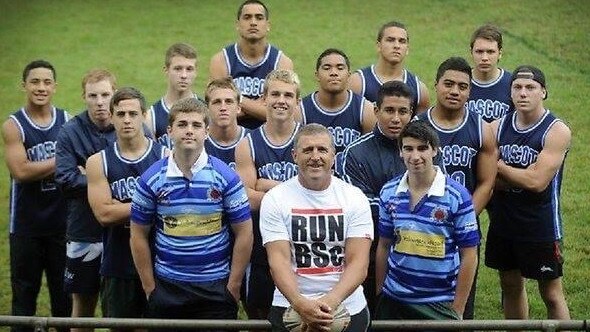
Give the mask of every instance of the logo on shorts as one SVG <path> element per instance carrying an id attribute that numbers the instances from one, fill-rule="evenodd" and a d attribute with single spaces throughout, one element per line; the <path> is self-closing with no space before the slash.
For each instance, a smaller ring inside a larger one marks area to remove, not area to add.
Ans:
<path id="1" fill-rule="evenodd" d="M 548 272 L 553 272 L 553 269 L 550 267 L 543 265 L 542 267 L 541 265 L 540 271 L 541 273 Z"/>
<path id="2" fill-rule="evenodd" d="M 447 210 L 443 208 L 438 206 L 439 207 L 434 208 L 431 214 L 431 219 L 438 222 L 442 222 L 446 221 L 448 215 L 448 211 Z"/>

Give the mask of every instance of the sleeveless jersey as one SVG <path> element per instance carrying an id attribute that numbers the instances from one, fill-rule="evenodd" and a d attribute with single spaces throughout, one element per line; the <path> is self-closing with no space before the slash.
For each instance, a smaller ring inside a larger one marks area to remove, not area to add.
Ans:
<path id="1" fill-rule="evenodd" d="M 483 137 L 482 131 L 483 121 L 481 117 L 476 113 L 465 110 L 465 114 L 462 122 L 456 127 L 452 129 L 444 129 L 438 126 L 434 121 L 431 115 L 433 107 L 418 115 L 418 119 L 428 121 L 438 134 L 440 141 L 439 151 L 441 155 L 445 171 L 450 177 L 464 186 L 472 195 L 477 184 L 477 156 L 482 147 Z"/>
<path id="2" fill-rule="evenodd" d="M 158 143 L 168 148 L 172 150 L 173 144 L 168 136 L 167 129 L 169 121 L 169 115 L 170 109 L 167 107 L 163 96 L 161 99 L 154 103 L 148 111 L 151 115 L 151 126 L 154 130 L 154 137 Z M 199 100 L 205 102 L 195 94 L 194 97 Z"/>
<path id="3" fill-rule="evenodd" d="M 214 156 L 226 163 L 231 169 L 235 170 L 236 163 L 235 162 L 235 149 L 238 144 L 250 131 L 249 129 L 239 126 L 240 133 L 239 137 L 235 142 L 231 144 L 226 146 L 222 145 L 217 142 L 210 136 L 207 137 L 204 143 L 205 150 L 210 156 Z"/>
<path id="4" fill-rule="evenodd" d="M 302 114 L 302 124 L 316 123 L 324 125 L 329 130 L 333 137 L 336 149 L 335 163 L 334 168 L 337 176 L 343 177 L 343 153 L 345 148 L 361 136 L 362 132 L 363 105 L 364 99 L 362 96 L 355 94 L 351 91 L 348 91 L 348 100 L 342 108 L 334 112 L 327 111 L 317 102 L 316 98 L 317 92 L 307 96 L 301 101 L 300 106 Z"/>
<path id="5" fill-rule="evenodd" d="M 10 233 L 27 236 L 39 236 L 65 233 L 66 225 L 66 205 L 63 196 L 56 186 L 53 175 L 44 179 L 28 182 L 19 182 L 11 178 L 10 207 Z M 23 108 L 9 116 L 15 123 L 20 133 L 28 160 L 32 162 L 43 161 L 55 157 L 55 150 L 58 133 L 62 126 L 68 119 L 68 114 L 63 110 L 52 107 L 52 120 L 50 124 L 44 127 L 38 125 L 28 116 Z"/>
<path id="6" fill-rule="evenodd" d="M 361 95 L 371 102 L 376 103 L 379 89 L 384 83 L 379 79 L 374 70 L 374 65 L 357 70 L 361 77 L 362 87 Z M 413 93 L 413 97 L 412 106 L 414 110 L 417 110 L 417 106 L 420 99 L 420 81 L 418 77 L 405 69 L 403 71 L 403 82 L 408 85 Z"/>
<path id="7" fill-rule="evenodd" d="M 100 152 L 102 159 L 104 173 L 110 186 L 112 198 L 124 203 L 130 203 L 135 191 L 137 181 L 144 171 L 157 161 L 163 158 L 166 150 L 165 147 L 149 139 L 149 145 L 144 154 L 140 157 L 134 160 L 130 160 L 125 158 L 120 154 L 118 145 L 116 142 Z M 101 267 L 101 275 L 106 276 L 124 278 L 133 278 L 137 277 L 136 271 L 131 254 L 129 242 L 130 235 L 129 226 L 129 220 L 126 223 L 103 228 L 103 239 L 104 249 Z"/>
<path id="8" fill-rule="evenodd" d="M 272 45 L 268 45 L 264 57 L 259 63 L 251 65 L 244 61 L 239 52 L 237 44 L 232 44 L 224 47 L 223 52 L 229 74 L 233 78 L 233 82 L 240 91 L 241 95 L 253 99 L 257 99 L 262 96 L 265 79 L 268 74 L 273 70 L 277 69 L 282 52 Z M 252 129 L 257 128 L 264 122 L 250 117 L 239 118 L 239 124 L 247 128 Z"/>
<path id="9" fill-rule="evenodd" d="M 537 241 L 542 242 L 558 240 L 562 238 L 562 222 L 560 212 L 560 192 L 562 180 L 563 163 L 546 189 L 538 193 L 519 188 L 512 188 L 507 191 L 494 191 L 490 213 L 490 231 L 500 236 L 507 237 L 523 241 Z M 498 129 L 497 140 L 501 159 L 509 166 L 517 168 L 526 168 L 536 162 L 538 155 L 543 149 L 547 133 L 553 125 L 560 120 L 547 110 L 542 118 L 535 124 L 526 129 L 518 129 L 516 125 L 516 112 L 502 118 Z"/>
<path id="10" fill-rule="evenodd" d="M 511 84 L 512 76 L 510 72 L 500 69 L 501 73 L 499 77 L 492 82 L 484 84 L 480 83 L 473 79 L 471 81 L 470 95 L 466 104 L 466 108 L 481 115 L 484 121 L 491 122 L 502 117 L 510 112 L 513 108 L 511 97 Z"/>
<path id="11" fill-rule="evenodd" d="M 298 167 L 294 161 L 291 152 L 293 146 L 294 138 L 300 127 L 298 122 L 291 136 L 283 145 L 277 146 L 272 144 L 268 139 L 265 134 L 262 126 L 249 133 L 246 137 L 250 148 L 250 152 L 257 172 L 257 178 L 263 178 L 283 182 L 298 175 Z M 263 265 L 268 265 L 267 255 L 262 243 L 259 224 L 259 211 L 252 211 L 252 217 L 254 233 L 254 241 L 251 262 Z"/>

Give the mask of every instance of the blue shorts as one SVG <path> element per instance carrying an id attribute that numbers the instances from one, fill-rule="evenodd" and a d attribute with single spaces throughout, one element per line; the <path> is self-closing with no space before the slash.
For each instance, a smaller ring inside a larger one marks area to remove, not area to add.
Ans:
<path id="1" fill-rule="evenodd" d="M 64 289 L 66 293 L 94 294 L 98 294 L 100 289 L 100 274 L 101 258 L 103 250 L 103 242 L 97 242 L 93 243 L 89 242 L 78 242 L 68 241 L 66 248 L 67 257 L 66 258 L 66 266 L 64 274 Z"/>

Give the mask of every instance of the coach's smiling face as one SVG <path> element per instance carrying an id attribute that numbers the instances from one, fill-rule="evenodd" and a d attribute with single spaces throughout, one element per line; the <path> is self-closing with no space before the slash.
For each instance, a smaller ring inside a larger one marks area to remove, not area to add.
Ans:
<path id="1" fill-rule="evenodd" d="M 330 184 L 335 156 L 335 149 L 332 142 L 332 138 L 328 132 L 322 132 L 320 133 L 307 133 L 300 136 L 293 150 L 293 160 L 297 163 L 299 170 L 299 181 L 305 188 L 318 191 L 326 189 Z"/>

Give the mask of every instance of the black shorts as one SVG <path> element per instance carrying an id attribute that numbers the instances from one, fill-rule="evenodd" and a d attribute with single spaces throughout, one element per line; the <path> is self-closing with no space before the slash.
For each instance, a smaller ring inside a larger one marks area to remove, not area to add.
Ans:
<path id="1" fill-rule="evenodd" d="M 367 307 L 356 314 L 350 316 L 350 322 L 344 332 L 348 332 L 367 331 L 369 326 L 370 316 L 369 311 Z M 275 306 L 271 306 L 270 313 L 268 319 L 271 323 L 272 327 L 272 331 L 285 332 L 289 331 L 285 326 L 283 320 L 283 314 L 287 308 Z"/>
<path id="2" fill-rule="evenodd" d="M 185 319 L 237 319 L 238 305 L 236 301 L 227 288 L 227 279 L 223 279 L 209 282 L 194 283 L 174 281 L 156 277 L 156 287 L 150 295 L 148 301 L 145 317 L 154 318 Z"/>
<path id="3" fill-rule="evenodd" d="M 528 242 L 516 241 L 496 236 L 492 234 L 488 234 L 485 253 L 485 265 L 489 267 L 500 271 L 519 270 L 524 278 L 539 280 L 551 280 L 559 278 L 563 275 L 563 257 L 561 253 L 561 241 L 541 242 Z"/>
<path id="4" fill-rule="evenodd" d="M 273 296 L 274 296 L 275 285 L 270 272 L 270 267 L 267 265 L 255 264 L 251 264 L 246 275 L 246 288 L 245 292 L 246 304 L 247 308 L 260 309 L 268 311 L 272 305 Z"/>
<path id="5" fill-rule="evenodd" d="M 100 287 L 100 274 L 101 258 L 103 250 L 103 246 L 102 242 L 90 243 L 92 242 L 77 242 L 69 241 L 66 246 L 67 250 L 66 267 L 64 274 L 64 290 L 68 293 L 93 294 L 98 294 Z"/>
<path id="6" fill-rule="evenodd" d="M 116 318 L 142 318 L 147 302 L 140 279 L 129 279 L 106 276 L 102 278 L 101 291 L 101 306 L 103 317 Z"/>

